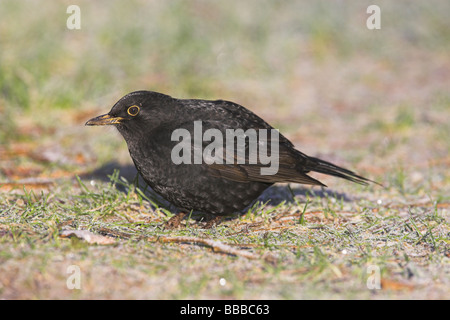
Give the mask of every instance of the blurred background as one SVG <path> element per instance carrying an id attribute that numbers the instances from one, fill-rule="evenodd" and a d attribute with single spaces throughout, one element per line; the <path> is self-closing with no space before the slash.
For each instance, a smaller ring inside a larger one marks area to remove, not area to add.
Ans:
<path id="1" fill-rule="evenodd" d="M 114 129 L 84 127 L 84 122 L 91 117 L 108 111 L 119 98 L 129 92 L 141 89 L 157 91 L 181 98 L 225 99 L 240 103 L 260 115 L 286 135 L 303 152 L 350 166 L 381 181 L 408 172 L 418 183 L 423 182 L 430 170 L 437 170 L 436 182 L 448 182 L 449 151 L 450 79 L 450 1 L 376 1 L 381 10 L 381 30 L 369 30 L 366 26 L 367 8 L 374 1 L 200 1 L 50 1 L 0 0 L 0 179 L 8 181 L 32 177 L 56 178 L 84 173 L 112 162 L 131 163 L 125 145 Z M 65 10 L 74 3 L 81 9 L 81 30 L 69 30 L 66 25 L 69 15 Z"/>

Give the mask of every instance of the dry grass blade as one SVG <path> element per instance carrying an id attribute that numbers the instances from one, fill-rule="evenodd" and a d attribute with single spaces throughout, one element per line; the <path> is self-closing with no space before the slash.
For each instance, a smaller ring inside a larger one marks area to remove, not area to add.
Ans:
<path id="1" fill-rule="evenodd" d="M 55 182 L 47 179 L 43 180 L 39 179 L 28 179 L 26 180 L 17 181 L 11 182 L 0 182 L 0 191 L 4 192 L 8 192 L 14 190 L 24 190 L 22 189 L 31 190 L 47 190 L 51 188 L 51 187 L 55 185 Z"/>

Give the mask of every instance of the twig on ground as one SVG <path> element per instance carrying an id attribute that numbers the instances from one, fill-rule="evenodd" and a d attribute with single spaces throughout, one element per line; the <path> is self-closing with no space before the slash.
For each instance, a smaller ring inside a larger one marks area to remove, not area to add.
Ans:
<path id="1" fill-rule="evenodd" d="M 149 237 L 138 237 L 139 240 L 144 240 L 149 242 L 172 243 L 185 243 L 197 245 L 203 245 L 212 248 L 213 252 L 222 253 L 246 258 L 252 260 L 256 260 L 261 259 L 272 264 L 276 263 L 277 258 L 270 254 L 259 255 L 248 251 L 236 249 L 229 245 L 216 240 L 204 238 L 180 236 L 181 237 L 167 236 L 151 236 Z M 82 230 L 64 230 L 59 234 L 63 237 L 75 236 L 81 239 L 85 240 L 89 243 L 97 243 L 97 240 L 103 238 L 114 239 L 108 236 L 96 235 L 88 231 Z M 132 236 L 123 232 L 119 232 L 111 230 L 102 227 L 99 231 L 102 233 L 113 235 L 123 239 L 128 239 Z M 88 239 L 84 236 L 88 234 Z"/>
<path id="2" fill-rule="evenodd" d="M 261 258 L 267 262 L 274 263 L 276 262 L 276 258 L 272 255 L 268 254 L 261 256 L 251 252 L 243 250 L 236 249 L 227 244 L 223 243 L 219 241 L 210 239 L 194 237 L 175 237 L 160 236 L 156 237 L 149 237 L 145 239 L 151 242 L 174 243 L 188 243 L 197 245 L 198 244 L 204 245 L 212 248 L 213 252 L 217 252 L 231 255 L 240 256 L 252 260 L 262 259 Z"/>

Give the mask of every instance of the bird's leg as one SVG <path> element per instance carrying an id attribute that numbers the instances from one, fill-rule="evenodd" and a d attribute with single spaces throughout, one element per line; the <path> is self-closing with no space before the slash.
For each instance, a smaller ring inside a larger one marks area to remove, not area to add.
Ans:
<path id="1" fill-rule="evenodd" d="M 212 218 L 208 219 L 204 225 L 204 229 L 210 229 L 214 226 L 218 225 L 223 221 L 223 217 L 221 216 L 213 216 Z"/>
<path id="2" fill-rule="evenodd" d="M 186 212 L 180 212 L 180 213 L 175 215 L 172 217 L 165 223 L 164 228 L 165 229 L 169 229 L 169 230 L 178 228 L 182 220 L 187 214 Z"/>

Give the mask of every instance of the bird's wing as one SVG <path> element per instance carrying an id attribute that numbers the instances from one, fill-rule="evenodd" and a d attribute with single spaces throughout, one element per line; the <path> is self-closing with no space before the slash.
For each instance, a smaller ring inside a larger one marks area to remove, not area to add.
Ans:
<path id="1" fill-rule="evenodd" d="M 226 179 L 242 182 L 256 181 L 269 183 L 286 182 L 326 186 L 322 183 L 306 174 L 313 171 L 338 177 L 362 184 L 373 181 L 358 175 L 351 171 L 328 162 L 317 158 L 310 157 L 295 149 L 292 143 L 280 133 L 275 142 L 270 132 L 275 129 L 254 113 L 240 105 L 232 102 L 220 100 L 211 101 L 184 100 L 191 108 L 193 116 L 201 119 L 205 109 L 209 109 L 211 118 L 202 122 L 203 132 L 209 129 L 219 130 L 222 134 L 223 149 L 215 148 L 218 154 L 214 154 L 213 161 L 208 164 L 209 173 L 214 176 L 222 177 Z M 258 133 L 261 128 L 269 131 L 266 136 L 263 145 L 268 153 L 273 147 L 278 146 L 278 157 L 273 157 L 272 160 L 278 160 L 276 169 L 270 174 L 262 174 L 262 170 L 267 170 L 272 165 L 262 162 L 259 151 L 262 142 L 258 139 L 258 150 L 251 147 L 247 140 L 243 148 L 239 149 L 241 153 L 235 151 L 232 155 L 227 155 L 225 143 L 226 129 L 242 129 L 246 135 L 248 129 L 255 129 Z M 210 141 L 204 141 L 202 148 L 208 148 Z M 250 160 L 257 158 L 256 164 Z"/>
<path id="2" fill-rule="evenodd" d="M 222 121 L 210 120 L 201 122 L 203 135 L 201 147 L 202 159 L 208 166 L 208 171 L 211 175 L 239 182 L 247 182 L 254 181 L 267 183 L 286 182 L 325 186 L 321 182 L 307 175 L 308 170 L 302 168 L 309 163 L 309 157 L 294 149 L 291 142 L 270 126 L 260 122 L 245 121 L 246 128 L 239 128 L 240 123 L 233 119 Z M 192 143 L 192 154 L 199 153 L 200 144 Z M 183 126 L 195 137 L 194 130 L 192 124 L 187 124 Z"/>

